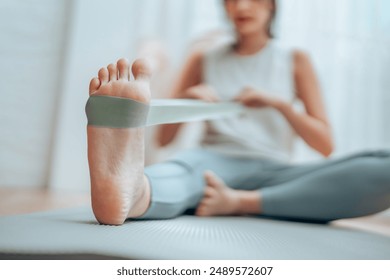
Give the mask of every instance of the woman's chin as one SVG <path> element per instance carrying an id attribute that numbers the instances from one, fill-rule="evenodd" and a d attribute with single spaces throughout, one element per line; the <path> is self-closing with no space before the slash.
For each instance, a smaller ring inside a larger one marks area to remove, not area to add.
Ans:
<path id="1" fill-rule="evenodd" d="M 243 26 L 236 28 L 236 32 L 239 36 L 240 37 L 257 36 L 261 33 L 258 28 L 254 28 L 251 26 Z"/>

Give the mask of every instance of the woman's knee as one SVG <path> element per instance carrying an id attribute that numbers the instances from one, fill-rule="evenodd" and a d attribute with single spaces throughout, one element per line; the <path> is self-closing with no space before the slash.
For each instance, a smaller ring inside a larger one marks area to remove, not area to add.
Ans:
<path id="1" fill-rule="evenodd" d="M 361 194 L 367 194 L 386 195 L 390 194 L 390 158 L 368 157 L 363 158 L 357 158 L 345 165 L 339 168 L 343 168 L 341 179 L 344 186 L 348 185 L 353 188 L 351 190 Z"/>
<path id="2" fill-rule="evenodd" d="M 388 149 L 377 149 L 379 150 L 364 151 L 351 155 L 345 158 L 348 161 L 353 161 L 351 162 L 368 159 L 373 159 L 390 160 L 390 150 Z"/>
<path id="3" fill-rule="evenodd" d="M 350 167 L 354 173 L 359 174 L 360 172 L 365 173 L 371 173 L 374 175 L 381 175 L 390 178 L 390 153 L 387 155 L 385 150 L 372 153 L 370 157 L 359 157 L 354 159 L 349 162 Z"/>

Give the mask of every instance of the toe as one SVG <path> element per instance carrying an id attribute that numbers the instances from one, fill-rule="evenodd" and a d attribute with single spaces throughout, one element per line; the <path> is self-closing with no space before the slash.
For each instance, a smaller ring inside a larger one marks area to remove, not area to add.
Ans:
<path id="1" fill-rule="evenodd" d="M 107 68 L 101 68 L 98 73 L 98 75 L 101 85 L 102 85 L 106 84 L 109 80 L 109 73 Z"/>
<path id="2" fill-rule="evenodd" d="M 89 89 L 89 93 L 90 95 L 96 91 L 97 91 L 100 86 L 100 81 L 97 77 L 93 78 L 90 82 Z"/>
<path id="3" fill-rule="evenodd" d="M 118 73 L 117 65 L 115 64 L 109 64 L 107 68 L 109 73 L 109 79 L 110 81 L 114 81 L 118 79 L 118 75 L 117 71 Z"/>
<path id="4" fill-rule="evenodd" d="M 226 185 L 225 184 L 222 180 L 222 179 L 217 176 L 214 172 L 210 171 L 206 171 L 204 174 L 205 179 L 206 181 L 206 185 L 211 187 L 218 188 L 222 188 Z"/>
<path id="5" fill-rule="evenodd" d="M 195 215 L 200 216 L 207 216 L 207 211 L 205 206 L 203 205 L 199 205 L 196 210 L 195 213 Z"/>
<path id="6" fill-rule="evenodd" d="M 128 59 L 123 58 L 119 60 L 118 59 L 117 66 L 119 74 L 119 79 L 122 79 L 129 80 L 129 64 L 127 60 Z"/>
<path id="7" fill-rule="evenodd" d="M 202 201 L 201 203 L 206 207 L 211 207 L 217 203 L 215 202 L 217 202 L 215 198 L 207 197 L 205 197 Z"/>
<path id="8" fill-rule="evenodd" d="M 205 199 L 207 197 L 213 197 L 217 194 L 215 189 L 211 187 L 206 187 L 205 192 L 204 190 L 204 195 Z"/>
<path id="9" fill-rule="evenodd" d="M 144 59 L 138 59 L 133 63 L 132 68 L 132 73 L 136 80 L 148 80 L 151 78 L 152 72 L 152 68 L 151 64 L 148 60 Z"/>

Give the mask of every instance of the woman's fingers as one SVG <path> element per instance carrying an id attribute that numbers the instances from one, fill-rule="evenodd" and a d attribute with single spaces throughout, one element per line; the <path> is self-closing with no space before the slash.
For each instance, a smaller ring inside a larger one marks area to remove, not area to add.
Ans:
<path id="1" fill-rule="evenodd" d="M 218 96 L 215 94 L 211 92 L 206 92 L 205 96 L 207 100 L 207 101 L 212 102 L 218 102 L 219 100 Z"/>
<path id="2" fill-rule="evenodd" d="M 185 97 L 192 99 L 197 99 L 202 100 L 208 102 L 215 102 L 219 101 L 219 99 L 214 89 L 211 87 L 207 85 L 199 85 L 190 88 L 186 90 L 185 95 Z"/>
<path id="3" fill-rule="evenodd" d="M 264 97 L 261 93 L 254 90 L 250 88 L 244 88 L 234 100 L 235 101 L 239 102 L 246 106 L 251 107 L 263 107 L 268 106 L 263 97 Z"/>
<path id="4" fill-rule="evenodd" d="M 234 100 L 240 102 L 244 104 L 251 100 L 255 98 L 255 96 L 252 91 L 245 89 L 244 88 Z"/>

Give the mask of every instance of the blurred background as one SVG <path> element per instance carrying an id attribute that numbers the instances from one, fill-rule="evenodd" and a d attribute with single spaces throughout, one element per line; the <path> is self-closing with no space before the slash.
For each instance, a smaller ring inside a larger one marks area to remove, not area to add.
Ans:
<path id="1" fill-rule="evenodd" d="M 17 189 L 89 192 L 89 176 L 86 155 L 86 119 L 84 110 L 90 78 L 96 76 L 98 68 L 105 66 L 121 57 L 134 58 L 145 55 L 154 56 L 160 65 L 151 85 L 154 98 L 166 96 L 191 46 L 214 34 L 228 34 L 231 28 L 225 16 L 221 0 L 51 0 L 0 0 L 0 105 L 0 189 Z M 302 49 L 309 53 L 317 71 L 329 116 L 333 127 L 336 146 L 334 157 L 346 155 L 357 151 L 390 147 L 390 0 L 279 0 L 276 30 L 277 39 L 287 45 Z M 148 163 L 161 159 L 179 147 L 195 146 L 199 129 L 186 129 L 192 133 L 183 133 L 180 142 L 160 152 L 153 144 L 153 130 L 149 131 L 150 148 L 147 159 Z M 299 143 L 295 160 L 301 162 L 317 160 L 320 157 Z"/>

